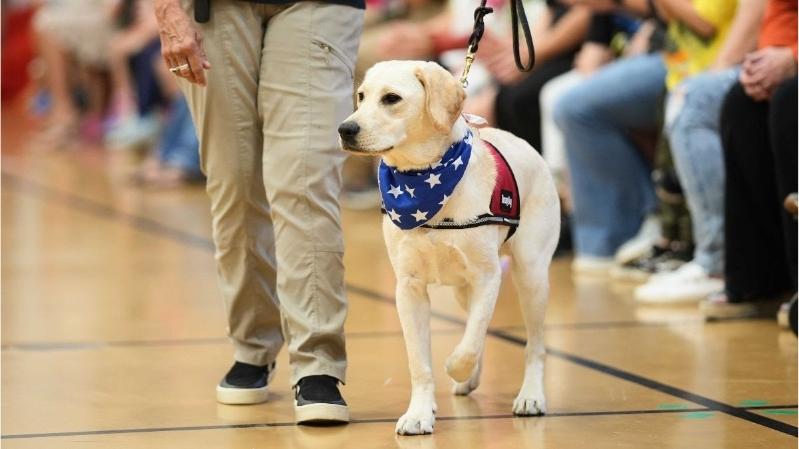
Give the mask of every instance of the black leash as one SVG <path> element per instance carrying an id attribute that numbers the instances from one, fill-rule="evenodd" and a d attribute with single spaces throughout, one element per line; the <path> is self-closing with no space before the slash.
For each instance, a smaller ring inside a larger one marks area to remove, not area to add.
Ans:
<path id="1" fill-rule="evenodd" d="M 535 63 L 535 51 L 531 33 L 525 12 L 522 0 L 509 0 L 511 9 L 512 30 L 514 59 L 518 69 L 523 72 L 527 72 L 531 70 Z M 468 87 L 468 82 L 467 77 L 485 29 L 484 22 L 485 15 L 492 13 L 493 9 L 486 6 L 487 0 L 481 0 L 481 4 L 475 9 L 474 18 L 475 24 L 471 35 L 468 42 L 467 53 L 465 59 L 465 65 L 460 80 L 463 87 Z M 519 44 L 519 24 L 521 24 L 528 55 L 528 60 L 526 65 L 522 63 Z"/>
<path id="2" fill-rule="evenodd" d="M 531 33 L 522 0 L 511 0 L 511 8 L 513 43 L 514 57 L 517 68 L 523 72 L 527 72 L 531 70 L 535 63 L 535 51 Z M 522 62 L 519 49 L 519 36 L 518 27 L 521 24 L 528 53 L 528 64 L 524 66 Z"/>

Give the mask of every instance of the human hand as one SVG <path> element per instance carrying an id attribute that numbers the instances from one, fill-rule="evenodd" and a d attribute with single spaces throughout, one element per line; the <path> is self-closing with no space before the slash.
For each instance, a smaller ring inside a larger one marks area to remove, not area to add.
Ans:
<path id="1" fill-rule="evenodd" d="M 650 40 L 656 28 L 654 20 L 645 20 L 640 26 L 633 36 L 629 40 L 624 49 L 623 54 L 626 57 L 636 56 L 645 54 L 649 51 L 650 45 Z"/>
<path id="2" fill-rule="evenodd" d="M 584 75 L 592 73 L 613 59 L 613 52 L 607 47 L 603 45 L 591 42 L 585 42 L 575 58 L 574 66 L 577 71 Z"/>
<path id="3" fill-rule="evenodd" d="M 796 74 L 797 70 L 797 63 L 790 48 L 782 47 L 768 47 L 749 54 L 745 57 L 739 79 L 747 95 L 758 101 L 763 101 L 769 99 L 778 85 L 786 79 Z"/>
<path id="4" fill-rule="evenodd" d="M 513 84 L 522 78 L 524 74 L 517 68 L 512 50 L 513 47 L 512 38 L 508 37 L 499 36 L 486 30 L 486 31 L 479 45 L 478 57 L 480 61 L 492 75 L 496 79 L 503 84 Z"/>
<path id="5" fill-rule="evenodd" d="M 178 0 L 153 0 L 160 38 L 162 56 L 169 68 L 182 68 L 174 74 L 191 82 L 205 87 L 206 81 L 205 70 L 209 70 L 211 65 L 202 46 L 202 36 L 186 12 L 181 8 Z"/>

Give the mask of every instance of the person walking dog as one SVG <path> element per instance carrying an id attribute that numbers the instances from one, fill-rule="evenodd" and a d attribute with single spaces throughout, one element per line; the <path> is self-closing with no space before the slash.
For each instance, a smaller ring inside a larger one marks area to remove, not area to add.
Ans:
<path id="1" fill-rule="evenodd" d="M 154 0 L 165 60 L 171 72 L 180 78 L 198 132 L 202 168 L 207 178 L 207 192 L 210 197 L 217 269 L 228 318 L 228 333 L 235 349 L 235 362 L 216 388 L 218 402 L 229 404 L 253 404 L 265 401 L 279 351 L 285 341 L 288 347 L 297 423 L 319 421 L 348 422 L 350 413 L 337 385 L 345 380 L 346 358 L 343 330 L 347 307 L 343 278 L 343 241 L 338 200 L 344 154 L 338 147 L 336 126 L 352 112 L 353 72 L 363 22 L 364 0 L 333 0 L 329 2 L 270 0 L 214 0 L 207 11 L 210 0 Z"/>

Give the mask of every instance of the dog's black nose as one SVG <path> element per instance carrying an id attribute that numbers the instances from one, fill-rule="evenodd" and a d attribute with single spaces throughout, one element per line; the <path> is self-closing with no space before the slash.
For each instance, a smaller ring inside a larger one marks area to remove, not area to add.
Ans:
<path id="1" fill-rule="evenodd" d="M 356 122 L 351 121 L 342 123 L 339 127 L 338 131 L 343 141 L 352 141 L 355 136 L 359 133 L 360 129 L 359 125 Z"/>

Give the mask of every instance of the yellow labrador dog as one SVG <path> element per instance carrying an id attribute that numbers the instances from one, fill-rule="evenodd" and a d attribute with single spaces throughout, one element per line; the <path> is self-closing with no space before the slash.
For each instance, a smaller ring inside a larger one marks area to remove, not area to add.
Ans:
<path id="1" fill-rule="evenodd" d="M 339 128 L 342 147 L 353 154 L 381 156 L 380 187 L 384 202 L 383 233 L 397 281 L 396 300 L 405 340 L 412 383 L 411 397 L 408 409 L 395 426 L 400 435 L 428 434 L 433 431 L 436 407 L 431 356 L 429 284 L 453 285 L 459 302 L 469 314 L 463 337 L 446 362 L 446 371 L 454 381 L 454 394 L 465 395 L 478 388 L 484 342 L 501 284 L 500 248 L 505 245 L 512 255 L 513 275 L 527 331 L 526 362 L 523 384 L 512 406 L 515 415 L 537 415 L 545 413 L 543 324 L 548 297 L 548 269 L 559 237 L 559 202 L 554 183 L 542 158 L 527 142 L 497 128 L 473 128 L 461 112 L 465 92 L 454 77 L 435 62 L 391 61 L 377 64 L 368 71 L 358 93 L 358 108 Z M 508 190 L 495 188 L 506 173 L 512 172 L 514 186 L 505 181 Z M 490 212 L 494 202 L 511 214 L 499 215 Z"/>

